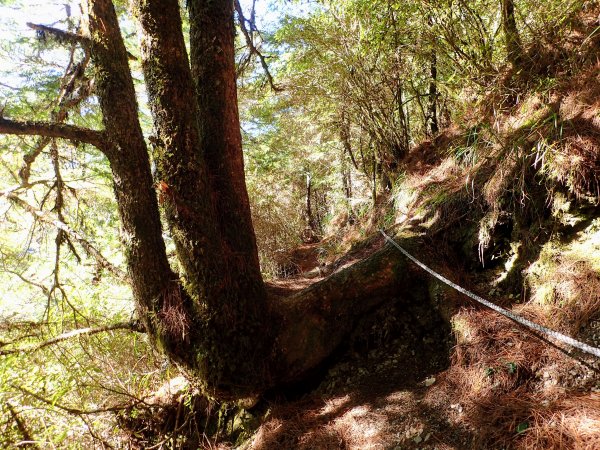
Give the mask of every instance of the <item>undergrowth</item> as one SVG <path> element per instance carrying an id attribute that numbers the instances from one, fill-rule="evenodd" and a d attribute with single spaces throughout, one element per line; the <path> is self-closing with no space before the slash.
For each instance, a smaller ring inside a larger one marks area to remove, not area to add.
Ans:
<path id="1" fill-rule="evenodd" d="M 395 192 L 397 220 L 405 228 L 419 229 L 442 252 L 462 255 L 463 268 L 478 269 L 471 279 L 472 286 L 531 320 L 599 346 L 600 336 L 597 325 L 600 314 L 600 240 L 597 205 L 600 201 L 600 65 L 593 56 L 600 46 L 593 13 L 582 13 L 572 24 L 572 32 L 563 47 L 542 42 L 528 50 L 533 64 L 516 74 L 513 67 L 500 75 L 500 81 L 477 110 L 472 112 L 460 129 L 445 130 L 445 136 L 412 149 L 404 184 Z M 453 405 L 452 421 L 476 429 L 480 446 L 531 448 L 600 448 L 600 382 L 598 361 L 578 352 L 557 349 L 490 311 L 456 307 L 452 320 L 457 342 L 450 367 L 428 394 L 428 403 L 439 404 L 441 398 Z M 428 152 L 427 165 L 420 160 L 417 152 Z"/>

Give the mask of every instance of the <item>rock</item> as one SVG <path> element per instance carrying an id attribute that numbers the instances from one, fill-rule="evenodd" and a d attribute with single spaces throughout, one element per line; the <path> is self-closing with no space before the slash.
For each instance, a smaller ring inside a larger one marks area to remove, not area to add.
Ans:
<path id="1" fill-rule="evenodd" d="M 431 378 L 427 378 L 423 383 L 426 387 L 428 387 L 432 385 L 436 382 L 436 378 L 434 377 L 429 377 Z"/>

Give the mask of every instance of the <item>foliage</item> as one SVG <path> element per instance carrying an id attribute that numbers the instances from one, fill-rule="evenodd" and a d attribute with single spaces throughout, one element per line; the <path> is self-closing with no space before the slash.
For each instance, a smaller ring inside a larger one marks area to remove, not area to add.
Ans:
<path id="1" fill-rule="evenodd" d="M 579 25 L 575 13 L 592 9 L 595 1 L 515 1 L 516 19 L 524 53 L 522 66 L 507 66 L 499 0 L 453 1 L 326 0 L 276 9 L 276 19 L 262 33 L 251 27 L 253 42 L 266 61 L 275 86 L 270 87 L 257 54 L 250 52 L 239 34 L 238 69 L 246 172 L 263 273 L 276 276 L 281 255 L 313 237 L 321 238 L 353 223 L 362 237 L 374 205 L 386 224 L 415 221 L 434 234 L 467 246 L 465 236 L 453 237 L 450 231 L 465 218 L 464 204 L 474 214 L 469 225 L 481 255 L 515 256 L 548 217 L 547 192 L 552 192 L 552 204 L 563 192 L 571 202 L 599 201 L 597 107 L 590 99 L 598 97 L 598 89 L 570 91 L 559 79 L 574 75 L 593 58 L 598 32 Z M 70 330 L 128 321 L 135 315 L 126 279 L 119 226 L 108 164 L 99 152 L 81 143 L 3 136 L 0 145 L 0 283 L 3 287 L 0 309 L 0 351 L 29 348 Z M 0 445 L 16 445 L 30 434 L 41 443 L 62 447 L 115 444 L 111 409 L 125 409 L 143 402 L 143 396 L 170 375 L 144 338 L 122 330 L 65 341 L 39 351 L 0 355 Z M 59 121 L 99 129 L 98 101 L 93 92 L 94 74 L 83 48 L 58 42 L 42 32 L 21 29 L 15 14 L 2 15 L 0 50 L 0 105 L 3 117 Z M 563 284 L 597 285 L 597 262 L 576 245 L 559 250 L 548 244 L 526 275 L 535 280 L 534 297 L 557 326 L 574 332 L 597 311 L 596 299 L 584 310 L 572 306 L 595 293 L 579 289 L 561 291 Z M 75 4 L 70 4 L 70 18 L 62 2 L 50 2 L 59 12 L 54 26 L 77 33 L 80 18 Z M 130 53 L 139 54 L 126 2 L 117 2 Z M 21 8 L 31 21 L 42 20 L 24 1 L 1 1 L 1 8 Z M 139 86 L 139 99 L 147 135 L 150 128 L 144 91 Z M 442 146 L 452 123 L 459 124 L 456 140 Z M 592 85 L 597 74 L 591 70 L 581 74 L 581 82 Z M 432 147 L 443 152 L 428 163 L 426 149 Z M 572 271 L 561 280 L 553 275 L 560 268 Z M 587 228 L 590 240 L 597 236 L 595 221 Z M 510 360 L 508 374 L 513 376 L 521 367 Z M 557 215 L 568 216 L 569 208 L 554 208 Z M 139 79 L 139 62 L 131 61 L 134 74 Z M 442 131 L 433 131 L 433 118 Z M 56 228 L 57 220 L 70 229 Z M 385 210 L 393 201 L 396 211 Z M 165 230 L 170 251 L 174 248 Z M 574 269 L 583 262 L 586 270 Z"/>

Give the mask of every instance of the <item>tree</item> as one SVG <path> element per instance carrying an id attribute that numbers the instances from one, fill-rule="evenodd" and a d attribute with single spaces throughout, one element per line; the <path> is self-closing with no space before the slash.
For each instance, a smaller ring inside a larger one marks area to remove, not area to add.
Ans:
<path id="1" fill-rule="evenodd" d="M 515 18 L 515 8 L 513 0 L 501 0 L 502 18 L 502 24 L 504 35 L 506 49 L 508 56 L 508 60 L 515 66 L 519 64 L 522 58 L 522 45 Z"/>
<path id="2" fill-rule="evenodd" d="M 435 136 L 439 132 L 437 99 L 438 95 L 437 80 L 437 55 L 435 47 L 431 49 L 430 62 L 430 72 L 429 93 L 427 115 L 427 120 L 428 132 L 431 136 Z M 428 25 L 430 28 L 433 24 L 433 19 L 430 15 L 428 18 Z"/>
<path id="3" fill-rule="evenodd" d="M 206 394 L 223 399 L 252 398 L 276 384 L 297 380 L 333 352 L 361 314 L 383 301 L 385 295 L 396 290 L 396 283 L 409 277 L 390 247 L 384 249 L 368 260 L 284 301 L 269 296 L 262 281 L 245 182 L 237 104 L 234 59 L 233 1 L 227 0 L 192 0 L 188 2 L 191 53 L 187 57 L 178 0 L 134 0 L 132 9 L 139 25 L 143 71 L 154 124 L 151 153 L 157 169 L 153 180 L 149 151 L 140 126 L 134 86 L 115 8 L 111 0 L 87 0 L 87 35 L 68 35 L 89 50 L 94 68 L 94 84 L 102 115 L 104 130 L 91 130 L 68 124 L 0 119 L 1 133 L 44 136 L 89 143 L 102 151 L 110 163 L 117 206 L 121 219 L 129 276 L 139 317 L 155 345 L 204 385 Z M 161 218 L 156 190 L 164 210 L 169 231 L 175 243 L 180 272 L 176 273 L 170 266 L 162 235 Z M 60 37 L 61 31 L 47 28 L 45 32 Z"/>

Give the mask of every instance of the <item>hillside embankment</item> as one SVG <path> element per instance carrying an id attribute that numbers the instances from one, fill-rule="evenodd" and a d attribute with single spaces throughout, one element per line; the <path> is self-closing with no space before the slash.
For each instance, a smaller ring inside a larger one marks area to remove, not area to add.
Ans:
<path id="1" fill-rule="evenodd" d="M 600 348 L 600 111 L 600 19 L 597 10 L 588 10 L 573 20 L 568 38 L 552 45 L 540 43 L 527 50 L 526 65 L 506 68 L 490 85 L 488 91 L 465 108 L 464 120 L 442 131 L 436 138 L 414 147 L 406 159 L 402 174 L 378 215 L 385 221 L 356 224 L 337 239 L 335 248 L 350 250 L 343 258 L 322 259 L 318 269 L 308 267 L 293 278 L 275 282 L 277 290 L 300 288 L 368 255 L 384 243 L 376 229 L 381 224 L 400 239 L 417 241 L 418 258 L 450 279 L 521 316 Z M 390 448 L 600 448 L 600 360 L 556 341 L 545 341 L 522 327 L 477 304 L 424 274 L 420 280 L 423 309 L 398 307 L 393 301 L 367 319 L 311 394 L 297 401 L 273 400 L 267 419 L 247 444 L 247 448 Z"/>

